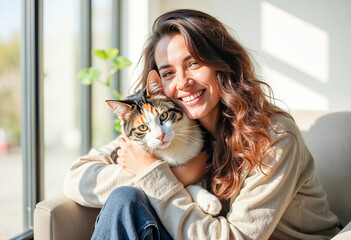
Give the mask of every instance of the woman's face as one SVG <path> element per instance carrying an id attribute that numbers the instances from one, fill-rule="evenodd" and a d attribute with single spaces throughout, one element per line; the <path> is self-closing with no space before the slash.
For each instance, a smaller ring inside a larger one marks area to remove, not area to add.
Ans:
<path id="1" fill-rule="evenodd" d="M 161 39 L 156 46 L 155 55 L 156 64 L 161 77 L 164 89 L 166 95 L 177 103 L 187 114 L 192 119 L 198 119 L 201 121 L 212 121 L 216 122 L 218 111 L 218 103 L 220 98 L 216 83 L 216 74 L 215 70 L 196 61 L 190 54 L 186 46 L 183 36 L 179 34 L 168 36 L 166 36 Z"/>

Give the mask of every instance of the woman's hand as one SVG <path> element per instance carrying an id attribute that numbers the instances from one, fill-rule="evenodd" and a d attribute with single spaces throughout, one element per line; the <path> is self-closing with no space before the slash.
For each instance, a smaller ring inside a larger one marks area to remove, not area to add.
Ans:
<path id="1" fill-rule="evenodd" d="M 118 141 L 120 148 L 117 152 L 118 155 L 117 162 L 120 166 L 130 173 L 134 175 L 136 175 L 152 164 L 158 160 L 158 159 L 149 153 L 131 143 L 125 136 L 124 132 L 122 132 L 122 137 L 119 138 Z"/>
<path id="2" fill-rule="evenodd" d="M 186 186 L 197 183 L 199 181 L 204 178 L 209 169 L 206 165 L 206 160 L 207 162 L 208 155 L 206 151 L 205 151 L 203 152 L 202 152 L 197 156 L 185 164 L 171 168 L 172 172 L 183 185 Z"/>

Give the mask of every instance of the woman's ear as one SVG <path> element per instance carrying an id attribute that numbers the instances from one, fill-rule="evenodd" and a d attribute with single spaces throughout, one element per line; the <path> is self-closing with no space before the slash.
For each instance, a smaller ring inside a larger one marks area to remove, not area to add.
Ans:
<path id="1" fill-rule="evenodd" d="M 118 116 L 121 121 L 125 122 L 125 118 L 127 113 L 128 113 L 132 110 L 132 106 L 128 104 L 121 101 L 115 100 L 106 100 L 106 103 L 113 111 Z"/>
<path id="2" fill-rule="evenodd" d="M 147 83 L 147 96 L 160 95 L 165 95 L 163 87 L 162 82 L 159 75 L 158 75 L 157 71 L 153 70 L 148 74 Z"/>

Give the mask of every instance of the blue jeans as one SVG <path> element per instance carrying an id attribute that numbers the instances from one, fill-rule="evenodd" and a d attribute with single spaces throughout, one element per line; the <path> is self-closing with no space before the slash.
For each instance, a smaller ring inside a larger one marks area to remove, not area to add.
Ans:
<path id="1" fill-rule="evenodd" d="M 134 187 L 119 187 L 112 192 L 101 210 L 96 220 L 94 233 L 93 234 L 92 239 L 103 240 L 103 239 L 110 240 L 125 240 L 129 239 L 134 240 L 140 239 L 142 240 L 157 239 L 167 240 L 172 238 L 162 224 L 159 219 L 155 211 L 152 207 L 147 197 L 143 191 Z"/>

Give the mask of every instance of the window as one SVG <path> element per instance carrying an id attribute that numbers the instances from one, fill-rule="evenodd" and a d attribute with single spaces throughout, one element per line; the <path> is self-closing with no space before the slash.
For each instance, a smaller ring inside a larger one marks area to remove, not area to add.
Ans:
<path id="1" fill-rule="evenodd" d="M 101 87 L 83 88 L 77 79 L 79 69 L 91 66 L 90 52 L 92 47 L 91 27 L 93 23 L 94 32 L 93 49 L 117 47 L 117 28 L 116 15 L 118 15 L 119 2 L 110 0 L 99 1 L 83 0 L 66 0 L 60 1 L 38 0 L 14 0 L 12 1 L 0 1 L 0 180 L 3 184 L 0 196 L 0 239 L 9 239 L 17 235 L 16 239 L 31 239 L 32 235 L 34 209 L 36 202 L 62 194 L 64 176 L 70 163 L 91 148 L 91 123 L 94 122 L 94 145 L 104 144 L 112 138 L 112 114 L 104 102 L 111 94 L 108 89 Z M 95 117 L 91 122 L 91 90 L 96 102 L 102 101 L 104 110 L 99 106 L 93 106 L 95 116 L 99 115 L 101 109 L 102 117 Z M 94 65 L 102 64 L 94 61 Z M 110 124 L 111 127 L 101 127 Z"/>
<path id="2" fill-rule="evenodd" d="M 44 126 L 45 166 L 44 184 L 45 188 L 44 192 L 45 199 L 54 197 L 63 193 L 63 182 L 65 173 L 70 163 L 81 154 L 80 131 L 80 85 L 77 79 L 77 73 L 80 67 L 80 0 L 51 1 L 47 0 L 43 0 L 43 69 L 44 73 L 43 86 Z"/>
<path id="3" fill-rule="evenodd" d="M 22 182 L 23 181 L 22 174 L 23 167 L 22 163 L 21 142 L 21 63 L 20 53 L 21 45 L 21 0 L 16 0 L 12 1 L 1 1 L 0 4 L 0 95 L 0 180 L 2 189 L 0 193 L 0 239 L 8 239 L 22 232 L 23 228 L 23 223 Z"/>
<path id="4" fill-rule="evenodd" d="M 111 90 L 102 85 L 95 84 L 92 90 L 92 147 L 99 147 L 111 141 L 113 132 L 112 119 L 113 114 L 104 101 L 112 98 Z M 112 47 L 112 37 L 113 33 L 112 28 L 112 20 L 113 4 L 112 0 L 100 0 L 98 1 L 92 1 L 92 49 L 106 49 Z M 106 78 L 107 71 L 106 70 L 105 62 L 93 56 L 92 61 L 92 65 L 102 70 L 102 78 Z"/>

